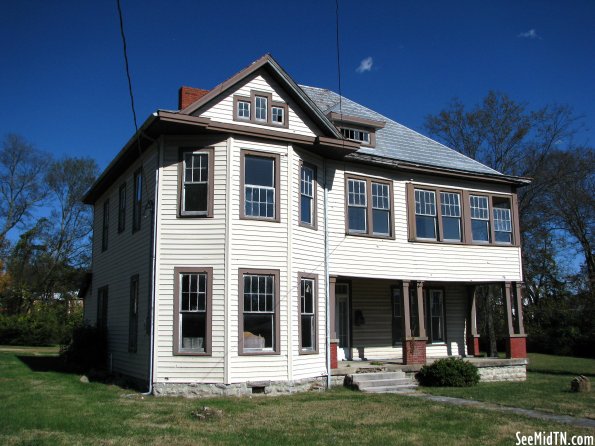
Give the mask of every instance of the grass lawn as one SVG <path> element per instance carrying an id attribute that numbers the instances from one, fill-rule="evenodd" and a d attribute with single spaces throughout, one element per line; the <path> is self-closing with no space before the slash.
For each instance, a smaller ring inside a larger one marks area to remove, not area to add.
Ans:
<path id="1" fill-rule="evenodd" d="M 239 398 L 190 399 L 145 397 L 134 391 L 100 383 L 82 384 L 78 375 L 57 371 L 57 358 L 48 354 L 49 350 L 0 348 L 0 445 L 101 444 L 108 445 L 150 444 L 154 445 L 229 444 L 267 445 L 340 444 L 438 444 L 442 445 L 459 444 L 511 445 L 515 443 L 517 431 L 525 435 L 538 431 L 565 431 L 569 434 L 593 434 L 593 430 L 580 429 L 511 415 L 451 406 L 398 395 L 367 395 L 345 389 L 277 397 L 260 396 Z M 204 421 L 194 418 L 190 413 L 204 406 L 222 410 L 223 416 Z"/>
<path id="2" fill-rule="evenodd" d="M 595 360 L 579 358 L 537 354 L 529 354 L 529 362 L 527 378 L 527 382 L 509 383 L 482 383 L 472 388 L 424 388 L 423 391 L 431 394 L 458 397 L 544 411 L 548 412 L 590 418 L 595 420 L 595 388 L 589 393 L 574 393 L 570 391 L 570 383 L 573 377 L 581 374 L 587 376 L 595 387 Z"/>

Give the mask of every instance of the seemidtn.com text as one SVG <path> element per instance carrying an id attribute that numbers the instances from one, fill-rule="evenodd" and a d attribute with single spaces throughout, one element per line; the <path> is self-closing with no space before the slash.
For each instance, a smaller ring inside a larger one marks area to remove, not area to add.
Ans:
<path id="1" fill-rule="evenodd" d="M 520 432 L 516 432 L 516 446 L 539 446 L 543 445 L 548 446 L 594 446 L 594 435 L 570 435 L 566 432 L 553 431 L 551 432 L 542 431 L 540 432 L 535 432 L 526 436 Z"/>

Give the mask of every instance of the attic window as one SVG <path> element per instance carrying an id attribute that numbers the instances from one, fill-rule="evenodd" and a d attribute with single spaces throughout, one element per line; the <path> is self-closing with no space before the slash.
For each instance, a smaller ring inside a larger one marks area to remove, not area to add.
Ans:
<path id="1" fill-rule="evenodd" d="M 272 109 L 272 122 L 275 124 L 283 124 L 284 122 L 284 108 L 280 107 L 273 106 Z"/>
<path id="2" fill-rule="evenodd" d="M 362 143 L 368 145 L 371 143 L 370 132 L 359 129 L 345 127 L 341 128 L 341 132 L 346 139 Z"/>
<path id="3" fill-rule="evenodd" d="M 250 91 L 250 96 L 245 96 L 233 95 L 234 106 L 233 113 L 233 117 L 234 121 L 240 121 L 246 123 L 277 127 L 288 128 L 288 105 L 283 102 L 273 100 L 273 94 L 268 92 Z"/>

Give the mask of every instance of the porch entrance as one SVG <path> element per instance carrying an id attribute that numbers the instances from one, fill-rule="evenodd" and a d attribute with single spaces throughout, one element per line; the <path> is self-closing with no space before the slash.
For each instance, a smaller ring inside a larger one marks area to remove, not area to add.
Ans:
<path id="1" fill-rule="evenodd" d="M 338 361 L 351 360 L 350 331 L 350 292 L 348 283 L 336 283 L 335 294 L 335 300 L 336 304 L 335 313 L 335 324 L 338 342 L 337 357 Z"/>

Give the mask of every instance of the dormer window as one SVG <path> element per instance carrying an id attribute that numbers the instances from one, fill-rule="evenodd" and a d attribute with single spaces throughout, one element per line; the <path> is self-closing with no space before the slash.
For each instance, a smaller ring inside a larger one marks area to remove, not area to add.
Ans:
<path id="1" fill-rule="evenodd" d="M 267 92 L 251 91 L 249 96 L 243 96 L 235 95 L 233 98 L 233 117 L 234 121 L 248 122 L 252 124 L 264 125 L 274 127 L 288 128 L 288 105 L 283 102 L 273 101 L 273 94 Z"/>
<path id="2" fill-rule="evenodd" d="M 341 131 L 344 137 L 347 139 L 369 145 L 371 140 L 370 137 L 370 133 L 371 132 L 352 128 L 341 128 Z"/>

